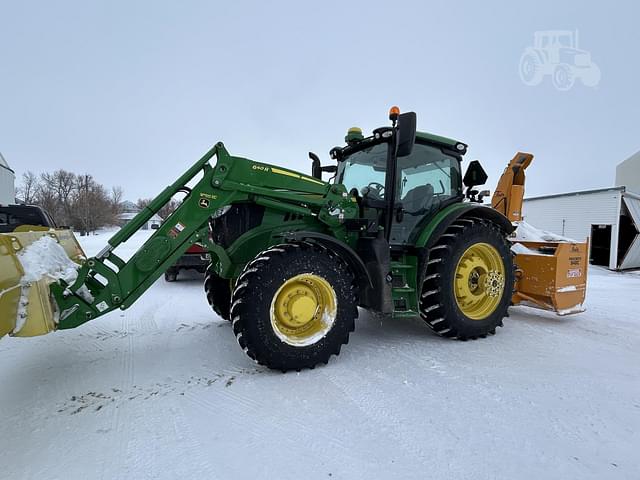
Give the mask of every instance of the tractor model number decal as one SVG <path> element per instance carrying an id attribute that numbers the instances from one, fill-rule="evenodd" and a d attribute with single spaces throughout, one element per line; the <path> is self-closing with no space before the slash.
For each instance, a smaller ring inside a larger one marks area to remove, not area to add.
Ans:
<path id="1" fill-rule="evenodd" d="M 567 272 L 567 278 L 577 278 L 582 276 L 582 272 L 580 268 L 576 269 L 569 269 Z"/>

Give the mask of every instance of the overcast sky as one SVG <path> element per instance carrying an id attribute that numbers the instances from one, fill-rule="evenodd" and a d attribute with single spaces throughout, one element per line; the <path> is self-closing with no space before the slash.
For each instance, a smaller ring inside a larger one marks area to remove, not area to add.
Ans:
<path id="1" fill-rule="evenodd" d="M 480 159 L 490 175 L 490 188 L 516 150 L 534 152 L 536 159 L 528 171 L 527 195 L 533 195 L 608 186 L 614 183 L 615 165 L 639 149 L 640 2 L 570 2 L 548 1 L 514 2 L 374 2 L 315 2 L 113 1 L 41 2 L 0 0 L 0 150 L 17 173 L 63 169 L 92 174 L 106 186 L 121 185 L 128 199 L 154 196 L 220 139 L 232 153 L 309 172 L 308 150 L 314 150 L 328 163 L 328 149 L 342 143 L 347 127 L 360 126 L 367 132 L 386 123 L 389 105 L 417 112 L 419 129 L 453 137 L 471 145 L 465 160 Z M 597 87 L 586 87 L 578 82 L 570 91 L 557 91 L 548 76 L 538 87 L 524 86 L 518 72 L 519 60 L 537 30 L 580 29 L 580 47 L 589 51 L 603 74 Z"/>

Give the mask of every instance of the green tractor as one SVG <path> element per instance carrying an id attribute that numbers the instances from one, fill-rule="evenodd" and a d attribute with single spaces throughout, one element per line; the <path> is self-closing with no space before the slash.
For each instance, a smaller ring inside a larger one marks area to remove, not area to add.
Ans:
<path id="1" fill-rule="evenodd" d="M 28 336 L 75 327 L 116 309 L 128 309 L 194 242 L 207 247 L 211 257 L 204 284 L 207 301 L 219 316 L 232 322 L 235 338 L 247 355 L 260 364 L 283 371 L 312 368 L 338 354 L 355 327 L 359 307 L 395 317 L 422 316 L 427 326 L 440 336 L 465 340 L 485 337 L 501 326 L 513 294 L 514 268 L 507 236 L 514 230 L 509 219 L 481 202 L 486 194 L 473 189 L 488 179 L 479 162 L 471 162 L 463 179 L 460 167 L 468 146 L 456 140 L 416 131 L 416 113 L 400 113 L 394 106 L 390 113 L 391 125 L 376 129 L 366 138 L 359 129 L 349 129 L 344 146 L 331 149 L 333 164 L 324 166 L 312 152 L 312 176 L 231 155 L 220 142 L 110 239 L 107 246 L 96 256 L 85 260 L 75 240 L 64 231 L 0 234 L 1 262 L 10 257 L 17 271 L 0 274 L 0 289 L 7 290 L 21 282 L 20 251 L 32 248 L 41 236 L 53 236 L 79 266 L 77 279 L 39 280 L 0 297 L 0 335 Z M 114 251 L 179 191 L 186 194 L 181 204 L 128 262 L 121 259 Z M 323 174 L 334 175 L 329 182 L 322 180 Z"/>

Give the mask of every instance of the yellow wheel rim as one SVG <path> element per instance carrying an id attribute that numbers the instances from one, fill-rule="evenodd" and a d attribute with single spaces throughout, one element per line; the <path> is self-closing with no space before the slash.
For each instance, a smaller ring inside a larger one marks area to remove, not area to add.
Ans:
<path id="1" fill-rule="evenodd" d="M 304 273 L 293 277 L 285 281 L 275 294 L 272 301 L 270 312 L 272 328 L 277 336 L 285 343 L 296 346 L 307 346 L 315 343 L 325 336 L 331 329 L 335 322 L 337 301 L 335 291 L 325 279 L 314 274 Z"/>
<path id="2" fill-rule="evenodd" d="M 454 289 L 457 305 L 464 315 L 473 320 L 483 320 L 493 313 L 497 308 L 504 294 L 505 280 L 505 268 L 503 260 L 495 247 L 486 243 L 478 243 L 469 247 L 462 255 L 456 267 L 454 282 Z"/>

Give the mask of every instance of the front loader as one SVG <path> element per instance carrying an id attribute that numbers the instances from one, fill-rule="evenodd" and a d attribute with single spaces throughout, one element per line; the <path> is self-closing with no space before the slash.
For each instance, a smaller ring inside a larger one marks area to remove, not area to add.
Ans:
<path id="1" fill-rule="evenodd" d="M 346 145 L 330 150 L 336 165 L 322 166 L 314 153 L 312 176 L 229 154 L 222 142 L 216 145 L 108 241 L 108 245 L 93 258 L 85 259 L 74 240 L 59 241 L 79 267 L 75 278 L 45 278 L 31 283 L 20 260 L 38 241 L 18 232 L 1 235 L 0 334 L 43 334 L 56 329 L 74 328 L 114 310 L 129 308 L 194 242 L 204 246 L 212 257 L 205 279 L 206 299 L 219 316 L 232 322 L 234 334 L 243 350 L 256 362 L 281 371 L 307 369 L 326 362 L 347 343 L 360 307 L 396 317 L 420 316 L 437 335 L 464 340 L 495 334 L 511 303 L 515 278 L 509 239 L 514 227 L 506 216 L 481 203 L 483 198 L 473 188 L 487 181 L 479 162 L 472 162 L 463 178 L 460 167 L 468 146 L 460 141 L 416 131 L 415 113 L 400 114 L 395 106 L 390 113 L 391 126 L 381 127 L 365 138 L 358 128 L 347 132 Z M 186 195 L 180 205 L 127 262 L 117 256 L 117 249 L 179 191 Z M 333 182 L 322 181 L 322 173 L 334 173 Z M 40 236 L 57 236 L 60 232 L 39 232 Z"/>

